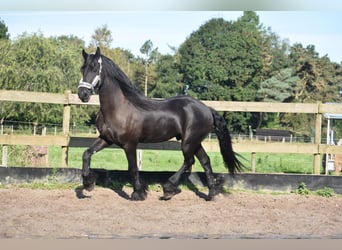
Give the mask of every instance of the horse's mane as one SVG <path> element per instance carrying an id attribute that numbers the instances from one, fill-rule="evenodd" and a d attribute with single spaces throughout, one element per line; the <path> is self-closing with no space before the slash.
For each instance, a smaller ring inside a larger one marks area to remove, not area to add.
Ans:
<path id="1" fill-rule="evenodd" d="M 105 56 L 102 55 L 103 63 L 103 70 L 107 76 L 111 79 L 116 79 L 125 97 L 136 107 L 140 109 L 147 110 L 151 110 L 155 109 L 155 103 L 153 100 L 146 97 L 143 94 L 130 80 L 124 72 L 110 59 Z"/>

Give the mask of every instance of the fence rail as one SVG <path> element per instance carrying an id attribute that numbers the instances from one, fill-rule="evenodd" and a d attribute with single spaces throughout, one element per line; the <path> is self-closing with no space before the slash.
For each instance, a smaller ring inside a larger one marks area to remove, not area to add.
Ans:
<path id="1" fill-rule="evenodd" d="M 258 143 L 254 141 L 233 142 L 233 147 L 236 152 L 250 152 L 252 155 L 252 170 L 255 171 L 255 154 L 260 152 L 277 153 L 287 153 L 310 154 L 314 155 L 313 168 L 313 174 L 320 174 L 321 156 L 327 153 L 342 154 L 342 146 L 325 145 L 321 143 L 322 121 L 322 114 L 327 113 L 342 114 L 342 104 L 303 103 L 281 103 L 259 102 L 243 102 L 221 101 L 202 101 L 207 105 L 219 111 L 242 112 L 302 113 L 311 114 L 315 116 L 315 132 L 314 143 L 310 144 L 306 143 L 280 143 L 276 142 L 268 143 Z M 63 104 L 63 131 L 62 135 L 31 136 L 27 135 L 16 135 L 12 134 L 4 135 L 0 135 L 0 143 L 4 148 L 8 145 L 35 145 L 60 146 L 62 150 L 62 161 L 61 166 L 68 167 L 68 147 L 88 147 L 95 138 L 77 137 L 70 136 L 70 105 L 99 105 L 98 95 L 93 95 L 88 103 L 82 103 L 76 94 L 72 94 L 69 90 L 63 94 L 20 91 L 16 91 L 0 90 L 0 101 L 13 102 L 25 102 L 38 103 Z M 168 142 L 152 144 L 140 144 L 138 148 L 147 149 L 158 149 L 162 150 L 179 149 L 179 143 L 175 141 L 168 141 Z M 219 147 L 217 141 L 206 141 L 203 144 L 207 151 L 219 152 Z"/>

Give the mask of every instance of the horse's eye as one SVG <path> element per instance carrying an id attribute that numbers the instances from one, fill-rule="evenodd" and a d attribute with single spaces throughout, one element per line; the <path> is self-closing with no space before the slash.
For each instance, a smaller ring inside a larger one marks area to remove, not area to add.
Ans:
<path id="1" fill-rule="evenodd" d="M 95 63 L 91 63 L 89 66 L 89 70 L 93 72 L 97 72 L 98 68 L 97 69 L 97 64 Z"/>

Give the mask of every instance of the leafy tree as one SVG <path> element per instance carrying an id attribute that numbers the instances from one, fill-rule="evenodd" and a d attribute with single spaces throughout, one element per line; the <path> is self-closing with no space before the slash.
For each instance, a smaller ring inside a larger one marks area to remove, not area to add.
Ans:
<path id="1" fill-rule="evenodd" d="M 14 73 L 15 67 L 14 62 L 15 64 L 14 56 L 14 52 L 12 46 L 12 42 L 9 40 L 4 39 L 0 40 L 0 53 L 2 57 L 0 61 L 0 88 L 4 88 L 5 84 L 10 81 L 10 79 L 14 77 Z"/>
<path id="2" fill-rule="evenodd" d="M 244 88 L 252 83 L 257 73 L 262 68 L 261 39 L 261 35 L 259 31 L 259 24 L 258 18 L 254 12 L 245 12 L 244 15 L 235 22 L 226 21 L 222 18 L 216 19 L 212 19 L 202 26 L 197 31 L 192 33 L 188 40 L 181 46 L 179 51 L 181 55 L 181 67 L 183 71 L 185 83 L 190 85 L 195 84 L 194 92 L 199 92 L 207 88 L 208 84 L 218 84 L 224 87 L 228 87 L 225 91 L 231 93 L 227 95 L 229 100 L 242 100 L 251 97 L 250 95 L 240 94 L 233 92 L 238 92 L 237 88 Z M 212 99 L 215 99 L 215 93 L 212 93 Z"/>
<path id="3" fill-rule="evenodd" d="M 327 56 L 319 57 L 319 55 L 316 51 L 314 46 L 310 45 L 305 48 L 300 44 L 295 44 L 291 49 L 290 57 L 294 68 L 294 74 L 299 78 L 294 89 L 294 95 L 293 102 L 332 102 L 340 100 L 338 92 L 342 84 L 342 79 L 340 74 L 341 66 L 331 62 Z M 285 114 L 282 120 L 285 126 L 291 127 L 295 131 L 304 135 L 310 136 L 314 128 L 314 121 L 312 117 L 304 114 Z"/>
<path id="4" fill-rule="evenodd" d="M 148 86 L 149 70 L 151 63 L 153 63 L 157 58 L 158 53 L 158 49 L 157 48 L 153 48 L 153 44 L 151 40 L 150 40 L 145 41 L 145 42 L 140 49 L 140 52 L 145 55 L 145 58 L 143 59 L 142 60 L 145 67 L 144 87 L 144 89 L 145 96 L 147 96 L 148 90 Z"/>
<path id="5" fill-rule="evenodd" d="M 271 77 L 276 74 L 279 74 L 279 71 L 291 67 L 290 63 L 289 55 L 290 45 L 288 39 L 282 39 L 268 27 L 263 29 L 262 34 L 263 66 L 261 74 L 261 82 Z"/>
<path id="6" fill-rule="evenodd" d="M 180 61 L 180 68 L 183 75 L 183 81 L 187 88 L 187 93 L 195 96 L 200 99 L 217 100 L 254 101 L 261 77 L 261 71 L 263 67 L 263 39 L 258 16 L 253 12 L 246 11 L 236 22 L 227 21 L 221 18 L 215 18 L 210 20 L 190 35 L 190 37 L 179 47 Z M 251 114 L 233 114 L 231 117 L 231 125 L 235 131 L 247 131 L 251 119 L 254 119 Z"/>
<path id="7" fill-rule="evenodd" d="M 8 28 L 4 22 L 4 21 L 0 19 L 0 40 L 4 39 L 8 40 L 9 38 Z"/>
<path id="8" fill-rule="evenodd" d="M 78 38 L 65 36 L 56 38 L 46 38 L 41 34 L 36 34 L 29 35 L 24 33 L 11 45 L 10 52 L 10 59 L 6 81 L 0 81 L 2 88 L 9 89 L 16 89 L 32 91 L 47 92 L 61 93 L 68 89 L 77 90 L 77 83 L 80 77 L 79 69 L 82 61 L 80 52 L 85 43 Z"/>
<path id="9" fill-rule="evenodd" d="M 110 48 L 113 41 L 112 33 L 111 32 L 108 28 L 107 25 L 103 25 L 103 26 L 96 29 L 95 30 L 93 35 L 92 33 L 90 45 L 92 47 L 96 47 L 98 46 L 102 48 L 103 47 L 105 47 Z"/>
<path id="10" fill-rule="evenodd" d="M 178 65 L 174 56 L 168 55 L 163 55 L 158 59 L 156 67 L 157 80 L 155 88 L 151 92 L 150 96 L 156 98 L 166 98 L 182 94 L 183 90 L 183 85 L 180 81 L 180 75 L 178 71 Z"/>
<path id="11" fill-rule="evenodd" d="M 315 50 L 315 46 L 310 45 L 305 48 L 300 44 L 295 44 L 291 49 L 291 53 L 290 55 L 294 69 L 294 73 L 299 77 L 295 91 L 294 102 L 311 102 L 316 101 L 327 102 L 336 100 L 338 91 L 342 83 L 341 77 L 338 72 L 341 66 L 331 62 L 327 56 L 319 57 L 319 54 Z"/>
<path id="12" fill-rule="evenodd" d="M 180 68 L 183 75 L 183 81 L 188 87 L 189 93 L 194 93 L 197 98 L 204 99 L 203 95 L 206 94 L 206 99 L 213 100 L 218 100 L 217 93 L 208 91 L 208 86 L 214 84 L 224 86 L 224 81 L 228 80 L 225 50 L 229 42 L 227 38 L 229 30 L 232 29 L 230 22 L 226 22 L 223 18 L 212 19 L 198 29 L 199 30 L 192 33 L 188 39 L 183 43 L 179 49 L 180 59 Z M 230 97 L 229 95 L 224 97 L 229 101 Z"/>
<path id="13" fill-rule="evenodd" d="M 293 74 L 293 70 L 290 68 L 285 68 L 278 71 L 271 77 L 260 84 L 260 88 L 257 92 L 257 96 L 258 100 L 272 102 L 290 102 L 294 97 L 294 90 L 296 86 L 297 82 L 299 78 Z M 285 114 L 273 113 L 259 113 L 259 120 L 255 127 L 264 127 L 273 129 L 278 128 L 282 129 L 282 124 L 281 120 Z"/>
<path id="14" fill-rule="evenodd" d="M 25 33 L 20 36 L 13 43 L 5 42 L 0 42 L 0 50 L 7 50 L 6 58 L 0 62 L 0 88 L 4 89 L 21 90 L 41 92 L 46 92 L 63 93 L 67 90 L 71 89 L 76 92 L 80 75 L 79 70 L 82 58 L 81 53 L 81 48 L 84 47 L 84 42 L 76 37 L 71 36 L 45 38 L 42 34 L 35 34 L 29 35 Z M 11 120 L 32 122 L 36 121 L 40 123 L 61 123 L 63 109 L 55 105 L 46 104 L 16 103 L 4 103 L 0 111 L 0 117 Z M 77 115 L 77 121 L 83 121 L 89 119 L 89 115 L 80 108 L 73 107 L 73 115 Z"/>
<path id="15" fill-rule="evenodd" d="M 284 68 L 260 84 L 260 88 L 257 92 L 258 99 L 263 101 L 284 102 L 288 102 L 294 99 L 294 89 L 296 88 L 297 82 L 300 77 L 293 75 L 293 70 L 290 68 Z"/>

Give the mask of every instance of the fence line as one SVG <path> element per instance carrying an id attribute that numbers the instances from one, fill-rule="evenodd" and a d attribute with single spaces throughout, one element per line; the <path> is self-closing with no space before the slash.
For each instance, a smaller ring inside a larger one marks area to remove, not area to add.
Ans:
<path id="1" fill-rule="evenodd" d="M 236 152 L 250 152 L 252 161 L 252 170 L 255 170 L 255 154 L 260 152 L 277 153 L 288 153 L 311 154 L 314 156 L 313 169 L 313 174 L 320 174 L 321 156 L 327 153 L 342 154 L 342 147 L 321 144 L 322 120 L 322 114 L 327 113 L 342 114 L 342 104 L 335 104 L 329 103 L 325 104 L 319 103 L 282 103 L 260 102 L 210 101 L 204 101 L 202 102 L 218 111 L 243 112 L 261 112 L 284 113 L 301 113 L 312 114 L 316 116 L 314 144 L 300 143 L 279 143 L 275 142 L 269 143 L 257 143 L 254 141 L 241 141 L 234 142 L 233 147 Z M 19 91 L 0 90 L 0 101 L 13 102 L 25 102 L 38 103 L 63 104 L 63 116 L 62 135 L 29 136 L 27 135 L 0 135 L 0 145 L 30 145 L 60 146 L 62 149 L 62 167 L 67 167 L 68 163 L 68 147 L 88 147 L 94 138 L 78 137 L 71 136 L 70 131 L 70 109 L 71 105 L 99 105 L 98 95 L 93 95 L 88 103 L 82 103 L 79 99 L 77 95 L 67 91 L 63 94 L 35 92 Z M 168 141 L 168 142 L 152 144 L 140 144 L 138 148 L 149 149 L 159 149 L 163 150 L 174 149 L 179 149 L 179 142 Z M 209 152 L 219 152 L 219 147 L 217 141 L 207 141 L 202 144 Z M 5 165 L 3 158 L 2 165 Z"/>

